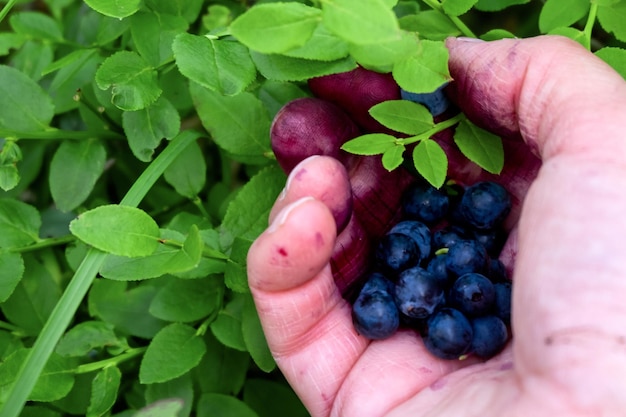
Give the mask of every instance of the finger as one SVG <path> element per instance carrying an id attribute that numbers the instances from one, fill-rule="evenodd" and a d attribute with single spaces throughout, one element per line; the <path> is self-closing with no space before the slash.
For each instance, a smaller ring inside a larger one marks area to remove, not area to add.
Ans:
<path id="1" fill-rule="evenodd" d="M 504 135 L 519 135 L 543 159 L 543 165 L 525 200 L 520 217 L 513 303 L 514 349 L 517 371 L 538 386 L 548 382 L 567 392 L 575 403 L 588 409 L 601 405 L 611 404 L 623 410 L 626 405 L 618 387 L 626 372 L 626 351 L 624 347 L 626 311 L 622 300 L 626 293 L 626 265 L 621 257 L 609 255 L 622 246 L 626 223 L 619 221 L 626 209 L 626 143 L 625 139 L 626 85 L 623 79 L 607 65 L 574 42 L 555 37 L 541 37 L 527 40 L 506 40 L 490 43 L 473 43 L 449 40 L 451 72 L 456 81 L 461 105 L 464 111 L 485 126 Z"/>

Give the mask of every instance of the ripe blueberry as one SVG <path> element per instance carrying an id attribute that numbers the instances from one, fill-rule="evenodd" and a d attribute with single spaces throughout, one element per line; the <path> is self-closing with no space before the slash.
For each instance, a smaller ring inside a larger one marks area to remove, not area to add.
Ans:
<path id="1" fill-rule="evenodd" d="M 421 222 L 409 220 L 405 220 L 398 223 L 392 227 L 389 233 L 398 233 L 406 235 L 412 238 L 418 246 L 419 252 L 418 263 L 424 260 L 430 255 L 432 247 L 432 235 L 428 226 Z"/>
<path id="2" fill-rule="evenodd" d="M 447 212 L 449 205 L 449 200 L 447 194 L 429 184 L 416 183 L 405 191 L 403 198 L 402 209 L 406 218 L 418 220 L 428 224 L 432 224 L 442 219 Z"/>
<path id="3" fill-rule="evenodd" d="M 483 358 L 490 358 L 501 351 L 504 347 L 508 339 L 508 332 L 505 324 L 500 318 L 493 315 L 488 315 L 481 317 L 477 317 L 471 320 L 473 334 L 471 350 L 477 356 Z"/>
<path id="4" fill-rule="evenodd" d="M 455 276 L 460 276 L 467 273 L 474 272 L 483 273 L 486 267 L 488 260 L 488 255 L 485 248 L 481 244 L 474 240 L 464 239 L 466 240 L 460 240 L 450 245 L 446 259 L 446 266 L 449 272 Z"/>
<path id="5" fill-rule="evenodd" d="M 471 226 L 479 230 L 492 229 L 502 222 L 510 212 L 511 206 L 510 196 L 505 188 L 499 184 L 491 181 L 482 181 L 467 187 L 461 199 L 459 206 L 459 210 L 464 220 Z"/>
<path id="6" fill-rule="evenodd" d="M 403 271 L 399 274 L 395 287 L 395 293 L 394 298 L 399 311 L 404 315 L 416 319 L 422 319 L 426 318 L 445 302 L 444 290 L 439 281 L 436 277 L 426 270 L 418 266 Z"/>
<path id="7" fill-rule="evenodd" d="M 469 273 L 463 275 L 456 279 L 449 292 L 449 304 L 469 316 L 477 316 L 484 315 L 491 311 L 494 305 L 496 295 L 494 285 L 489 279 L 482 275 L 477 273 Z"/>
<path id="8" fill-rule="evenodd" d="M 495 296 L 494 307 L 495 315 L 502 319 L 507 326 L 510 325 L 511 315 L 511 307 L 512 285 L 511 281 L 505 281 L 501 282 L 494 283 Z"/>
<path id="9" fill-rule="evenodd" d="M 457 359 L 470 351 L 473 337 L 473 332 L 471 324 L 467 317 L 458 310 L 446 307 L 439 310 L 428 319 L 427 324 L 426 334 L 424 338 L 425 347 L 434 355 L 440 358 L 447 359 Z"/>
<path id="10" fill-rule="evenodd" d="M 388 233 L 381 238 L 377 246 L 374 254 L 376 263 L 385 270 L 395 273 L 410 267 L 416 265 L 420 258 L 420 250 L 414 239 L 404 234 L 398 233 Z"/>
<path id="11" fill-rule="evenodd" d="M 394 285 L 380 274 L 372 274 L 369 280 L 365 283 L 352 307 L 352 318 L 354 327 L 358 333 L 370 339 L 383 339 L 389 337 L 395 333 L 399 326 L 399 313 L 395 304 L 392 293 Z"/>
<path id="12" fill-rule="evenodd" d="M 440 115 L 446 111 L 450 105 L 450 101 L 444 91 L 446 84 L 431 93 L 413 93 L 401 89 L 401 95 L 402 99 L 412 101 L 426 106 L 433 116 L 437 116 Z"/>

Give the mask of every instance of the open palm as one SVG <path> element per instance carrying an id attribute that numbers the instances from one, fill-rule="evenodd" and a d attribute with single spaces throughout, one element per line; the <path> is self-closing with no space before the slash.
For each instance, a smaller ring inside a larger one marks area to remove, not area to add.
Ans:
<path id="1" fill-rule="evenodd" d="M 506 167 L 500 179 L 512 193 L 516 206 L 509 225 L 512 231 L 502 259 L 514 270 L 513 313 L 513 341 L 502 353 L 486 362 L 440 360 L 428 353 L 416 333 L 406 329 L 383 341 L 370 341 L 358 335 L 352 327 L 350 308 L 336 284 L 348 282 L 359 272 L 357 229 L 373 227 L 356 205 L 346 228 L 337 233 L 337 216 L 345 213 L 355 188 L 366 182 L 383 197 L 389 186 L 381 183 L 371 169 L 348 169 L 331 157 L 316 157 L 305 160 L 292 171 L 287 187 L 271 211 L 269 228 L 256 240 L 248 255 L 248 279 L 270 348 L 280 368 L 313 416 L 559 416 L 566 415 L 613 416 L 626 415 L 626 309 L 626 264 L 620 254 L 626 232 L 626 224 L 619 221 L 626 208 L 626 84 L 619 75 L 572 41 L 554 37 L 484 43 L 450 40 L 450 69 L 455 81 L 457 103 L 472 120 L 506 138 Z M 484 175 L 451 153 L 451 174 L 470 182 Z M 347 248 L 357 248 L 344 263 L 358 265 L 344 269 L 337 265 Z"/>

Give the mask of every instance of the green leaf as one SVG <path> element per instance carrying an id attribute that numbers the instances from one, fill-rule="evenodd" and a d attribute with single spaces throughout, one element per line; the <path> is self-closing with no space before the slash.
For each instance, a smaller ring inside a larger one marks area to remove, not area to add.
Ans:
<path id="1" fill-rule="evenodd" d="M 434 126 L 434 122 L 431 114 L 425 106 L 406 100 L 389 100 L 378 104 L 369 109 L 369 113 L 378 121 L 385 126 L 393 130 L 410 135 L 417 135 L 425 132 Z"/>
<path id="2" fill-rule="evenodd" d="M 179 133 L 181 125 L 180 115 L 176 109 L 169 100 L 162 96 L 158 100 L 149 106 L 140 110 L 129 112 L 124 112 L 122 116 L 122 124 L 130 147 L 136 158 L 143 162 L 147 162 L 151 161 L 155 150 L 164 138 L 168 140 L 172 139 Z"/>
<path id="3" fill-rule="evenodd" d="M 431 139 L 424 139 L 417 144 L 413 151 L 413 159 L 414 165 L 420 175 L 422 175 L 433 187 L 440 188 L 444 183 L 447 175 L 448 165 L 448 161 L 445 152 L 437 142 Z"/>
<path id="4" fill-rule="evenodd" d="M 246 379 L 251 357 L 248 353 L 227 347 L 216 339 L 212 332 L 205 332 L 204 339 L 208 350 L 198 366 L 191 371 L 199 387 L 201 392 L 215 392 L 227 394 L 235 394 L 239 393 Z"/>
<path id="5" fill-rule="evenodd" d="M 590 47 L 590 40 L 583 31 L 572 27 L 559 27 L 551 30 L 548 34 L 551 35 L 558 35 L 562 36 L 567 37 L 579 43 L 587 49 L 591 48 Z"/>
<path id="6" fill-rule="evenodd" d="M 22 12 L 11 15 L 10 22 L 11 28 L 18 34 L 28 38 L 55 42 L 59 42 L 63 40 L 63 34 L 60 26 L 53 18 L 42 13 L 26 11 L 28 12 Z"/>
<path id="7" fill-rule="evenodd" d="M 346 72 L 356 68 L 356 62 L 350 57 L 345 58 L 333 61 L 320 61 L 308 59 L 298 58 L 274 54 L 262 54 L 257 52 L 251 51 L 251 56 L 258 70 L 265 78 L 278 81 L 305 81 L 311 78 L 336 73 Z"/>
<path id="8" fill-rule="evenodd" d="M 210 4 L 207 9 L 208 12 L 202 17 L 202 22 L 204 27 L 211 31 L 220 28 L 227 27 L 231 22 L 233 18 L 233 14 L 229 8 L 223 5 L 219 4 Z"/>
<path id="9" fill-rule="evenodd" d="M 247 272 L 247 254 L 253 242 L 251 239 L 236 237 L 231 246 L 229 261 L 225 264 L 224 277 L 225 283 L 228 288 L 236 292 L 243 293 L 248 293 L 250 290 L 248 285 Z"/>
<path id="10" fill-rule="evenodd" d="M 350 140 L 344 143 L 341 147 L 342 150 L 359 155 L 372 155 L 383 154 L 383 153 L 396 145 L 397 139 L 393 136 L 387 134 L 377 133 L 372 133 L 370 134 L 366 134 Z"/>
<path id="11" fill-rule="evenodd" d="M 598 11 L 597 18 L 604 30 L 614 35 L 616 39 L 623 42 L 626 41 L 626 27 L 623 23 L 626 18 L 626 2 L 622 1 L 611 5 L 599 6 Z"/>
<path id="12" fill-rule="evenodd" d="M 321 18 L 321 11 L 316 8 L 310 7 L 300 3 L 292 2 L 280 3 L 273 3 L 259 4 L 252 7 L 235 19 L 230 26 L 231 34 L 251 49 L 264 53 L 282 53 L 290 49 L 304 45 L 312 35 Z"/>
<path id="13" fill-rule="evenodd" d="M 515 34 L 503 29 L 494 29 L 486 32 L 480 36 L 480 39 L 487 41 L 498 40 L 508 38 L 516 38 Z"/>
<path id="14" fill-rule="evenodd" d="M 271 152 L 269 132 L 271 121 L 261 101 L 254 95 L 246 92 L 233 96 L 224 96 L 192 82 L 190 90 L 199 117 L 204 127 L 210 132 L 213 139 L 220 147 L 237 157 L 252 157 L 265 159 L 265 155 Z"/>
<path id="15" fill-rule="evenodd" d="M 256 413 L 246 404 L 235 397 L 227 395 L 215 393 L 205 393 L 199 399 L 197 407 L 197 417 L 214 417 L 218 416 L 223 417 L 258 417 Z"/>
<path id="16" fill-rule="evenodd" d="M 6 301 L 11 295 L 22 278 L 25 268 L 22 256 L 18 253 L 0 251 L 0 303 Z"/>
<path id="17" fill-rule="evenodd" d="M 459 16 L 467 12 L 476 4 L 478 0 L 443 0 L 441 2 L 443 10 L 447 15 L 452 16 Z"/>
<path id="18" fill-rule="evenodd" d="M 146 384 L 164 382 L 179 377 L 198 365 L 207 348 L 203 341 L 192 327 L 178 323 L 173 323 L 165 327 L 154 336 L 143 357 L 139 370 L 139 379 L 142 384 Z"/>
<path id="19" fill-rule="evenodd" d="M 53 353 L 48 360 L 44 368 L 28 398 L 32 401 L 48 402 L 57 400 L 64 397 L 72 388 L 74 381 L 74 374 L 71 372 L 75 365 L 73 361 Z M 11 386 L 19 372 L 22 363 L 26 360 L 29 350 L 24 348 L 16 351 L 7 358 L 0 366 L 0 400 L 4 400 L 10 386 Z"/>
<path id="20" fill-rule="evenodd" d="M 89 314 L 113 325 L 117 331 L 130 335 L 148 339 L 153 337 L 166 323 L 149 314 L 149 306 L 157 292 L 157 288 L 150 285 L 141 285 L 128 289 L 127 283 L 107 280 L 96 280 L 93 284 L 89 293 L 88 300 Z"/>
<path id="21" fill-rule="evenodd" d="M 169 14 L 183 17 L 190 23 L 195 22 L 198 18 L 203 6 L 204 0 L 170 0 L 166 1 L 156 0 L 144 0 L 145 5 L 151 10 L 157 14 Z"/>
<path id="22" fill-rule="evenodd" d="M 40 81 L 42 78 L 42 71 L 53 61 L 54 55 L 54 51 L 51 43 L 34 40 L 27 40 L 20 49 L 13 54 L 10 61 L 10 65 L 24 74 L 34 81 Z"/>
<path id="23" fill-rule="evenodd" d="M 504 9 L 513 5 L 517 5 L 529 3 L 532 0 L 478 0 L 475 6 L 476 10 L 487 11 L 499 11 Z"/>
<path id="24" fill-rule="evenodd" d="M 190 372 L 182 376 L 162 383 L 149 384 L 146 389 L 145 396 L 147 402 L 150 403 L 171 398 L 179 399 L 183 401 L 184 405 L 183 409 L 175 417 L 186 417 L 190 416 L 192 407 L 194 404 L 194 387 Z"/>
<path id="25" fill-rule="evenodd" d="M 92 383 L 90 400 L 86 415 L 86 417 L 98 417 L 105 416 L 113 406 L 117 399 L 118 391 L 120 387 L 122 374 L 120 370 L 115 366 L 107 366 L 99 371 L 94 378 Z"/>
<path id="26" fill-rule="evenodd" d="M 259 89 L 258 96 L 259 98 L 267 109 L 272 119 L 282 107 L 289 102 L 298 98 L 307 96 L 307 93 L 296 84 L 293 83 L 269 80 L 266 80 Z"/>
<path id="27" fill-rule="evenodd" d="M 173 44 L 173 48 L 177 65 L 181 73 L 193 81 L 209 89 L 228 95 L 234 95 L 240 93 L 253 82 L 256 76 L 256 69 L 247 48 L 239 42 L 228 40 L 221 40 L 184 33 L 176 37 Z"/>
<path id="28" fill-rule="evenodd" d="M 315 29 L 311 37 L 301 46 L 284 52 L 282 54 L 290 57 L 321 61 L 335 61 L 347 57 L 349 53 L 348 43 L 330 32 L 321 22 Z"/>
<path id="29" fill-rule="evenodd" d="M 389 41 L 399 38 L 400 32 L 397 19 L 389 4 L 382 0 L 322 0 L 323 22 L 329 30 L 350 43 L 359 44 L 372 44 Z"/>
<path id="30" fill-rule="evenodd" d="M 418 44 L 418 36 L 414 33 L 402 32 L 402 35 L 397 39 L 389 41 L 366 45 L 350 44 L 350 54 L 361 66 L 379 72 L 391 72 L 394 64 L 412 53 Z"/>
<path id="31" fill-rule="evenodd" d="M 207 168 L 203 153 L 197 141 L 196 141 L 182 151 L 164 172 L 164 178 L 176 191 L 179 194 L 190 199 L 195 199 L 206 184 Z"/>
<path id="32" fill-rule="evenodd" d="M 177 35 L 186 31 L 188 27 L 188 23 L 184 18 L 180 16 L 162 13 L 139 12 L 133 15 L 130 19 L 130 28 L 134 45 L 141 56 L 151 65 L 156 67 L 170 60 L 173 56 L 172 43 Z"/>
<path id="33" fill-rule="evenodd" d="M 460 30 L 455 26 L 449 18 L 440 12 L 435 10 L 425 10 L 416 14 L 405 16 L 399 19 L 400 26 L 403 30 L 417 32 L 420 38 L 438 41 L 442 41 L 451 36 L 457 36 L 461 34 Z"/>
<path id="34" fill-rule="evenodd" d="M 256 365 L 264 372 L 270 372 L 275 369 L 276 365 L 275 361 L 268 346 L 264 333 L 252 296 L 248 294 L 242 313 L 242 333 L 246 349 L 250 354 Z"/>
<path id="35" fill-rule="evenodd" d="M 246 345 L 243 337 L 242 324 L 242 314 L 246 299 L 246 294 L 235 293 L 233 297 L 218 314 L 216 319 L 210 324 L 210 328 L 214 336 L 224 345 L 240 351 L 246 351 Z"/>
<path id="36" fill-rule="evenodd" d="M 6 198 L 8 199 L 0 199 L 0 230 L 3 230 L 0 234 L 0 248 L 13 248 L 26 246 L 38 240 L 39 238 L 38 234 L 42 223 L 40 215 L 36 208 L 20 201 Z"/>
<path id="37" fill-rule="evenodd" d="M 18 131 L 36 131 L 43 130 L 48 126 L 54 115 L 54 108 L 50 97 L 37 83 L 20 71 L 8 66 L 0 65 L 0 109 L 0 128 Z"/>
<path id="38" fill-rule="evenodd" d="M 133 413 L 131 417 L 180 417 L 179 412 L 184 409 L 184 404 L 183 399 L 175 398 L 174 398 L 157 401 L 140 409 L 138 412 Z"/>
<path id="39" fill-rule="evenodd" d="M 0 330 L 0 363 L 4 361 L 7 357 L 24 346 L 22 342 L 19 337 L 14 334 L 4 330 Z"/>
<path id="40" fill-rule="evenodd" d="M 405 146 L 402 144 L 397 144 L 393 147 L 388 149 L 383 153 L 382 157 L 382 161 L 383 167 L 389 171 L 393 171 L 401 165 L 403 161 L 403 154 L 405 150 Z"/>
<path id="41" fill-rule="evenodd" d="M 157 248 L 160 235 L 159 228 L 155 221 L 143 210 L 132 207 L 110 204 L 112 205 L 103 205 L 83 213 L 70 223 L 70 232 L 87 244 L 93 246 L 102 251 L 122 256 L 133 257 L 146 256 L 152 254 Z"/>
<path id="42" fill-rule="evenodd" d="M 19 48 L 24 42 L 25 38 L 22 36 L 12 32 L 0 32 L 0 56 L 4 56 L 9 54 L 10 50 Z"/>
<path id="43" fill-rule="evenodd" d="M 590 4 L 589 0 L 546 0 L 542 7 L 538 20 L 539 28 L 542 33 L 547 33 L 556 28 L 570 26 L 586 16 L 589 10 Z"/>
<path id="44" fill-rule="evenodd" d="M 273 417 L 281 415 L 292 417 L 308 417 L 309 415 L 301 401 L 294 392 L 287 384 L 271 380 L 252 377 L 246 380 L 243 392 L 243 400 L 257 413 L 259 417 Z M 268 397 L 274 399 L 273 401 L 267 401 Z"/>
<path id="45" fill-rule="evenodd" d="M 70 329 L 60 340 L 55 351 L 62 356 L 70 356 L 77 357 L 84 356 L 94 349 L 117 345 L 119 342 L 111 324 L 100 321 L 85 321 L 79 323 Z"/>
<path id="46" fill-rule="evenodd" d="M 622 77 L 626 79 L 626 50 L 621 48 L 615 47 L 605 47 L 596 51 L 595 54 L 614 68 Z"/>
<path id="47" fill-rule="evenodd" d="M 96 35 L 96 43 L 100 46 L 104 46 L 114 41 L 123 35 L 130 27 L 130 19 L 121 19 L 104 16 L 102 16 Z"/>
<path id="48" fill-rule="evenodd" d="M 156 317 L 163 320 L 175 322 L 192 322 L 208 316 L 215 311 L 220 308 L 224 292 L 224 282 L 216 277 L 209 277 L 207 278 L 191 280 L 173 279 L 159 290 L 150 305 L 150 313 Z"/>
<path id="49" fill-rule="evenodd" d="M 141 0 L 85 0 L 85 3 L 94 10 L 106 16 L 117 18 L 124 18 L 130 16 L 139 10 L 142 2 Z"/>
<path id="50" fill-rule="evenodd" d="M 122 110 L 132 111 L 143 109 L 156 101 L 162 92 L 157 79 L 157 71 L 137 53 L 129 51 L 119 51 L 107 58 L 101 65 L 94 76 L 99 88 L 103 90 L 111 89 L 113 104 Z"/>
<path id="51" fill-rule="evenodd" d="M 485 130 L 478 127 L 465 119 L 459 123 L 455 131 L 454 140 L 461 151 L 466 157 L 490 173 L 499 174 L 503 167 L 504 163 L 504 152 L 501 138 Z"/>
<path id="52" fill-rule="evenodd" d="M 267 218 L 275 200 L 284 186 L 286 179 L 284 172 L 276 166 L 270 166 L 260 171 L 247 182 L 230 203 L 220 227 L 220 245 L 224 248 L 230 248 L 236 236 L 253 241 L 267 226 Z"/>
<path id="53" fill-rule="evenodd" d="M 103 172 L 106 159 L 106 150 L 100 141 L 96 139 L 74 141 L 63 141 L 52 158 L 50 165 L 49 184 L 51 193 L 55 203 L 60 210 L 66 212 L 73 210 L 85 201 L 92 192 L 96 182 Z"/>
<path id="54" fill-rule="evenodd" d="M 451 80 L 448 68 L 448 51 L 443 42 L 425 40 L 421 40 L 414 53 L 399 61 L 394 66 L 392 72 L 394 78 L 401 88 L 414 93 L 429 93 L 434 91 L 443 84 Z"/>

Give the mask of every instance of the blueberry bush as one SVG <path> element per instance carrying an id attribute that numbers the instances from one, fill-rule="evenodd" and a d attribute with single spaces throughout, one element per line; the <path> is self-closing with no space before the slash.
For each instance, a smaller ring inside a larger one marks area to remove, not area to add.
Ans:
<path id="1" fill-rule="evenodd" d="M 273 120 L 285 104 L 313 96 L 311 79 L 362 69 L 389 77 L 402 88 L 402 96 L 365 109 L 388 131 L 353 136 L 343 149 L 356 155 L 381 155 L 385 169 L 396 170 L 407 161 L 431 184 L 439 188 L 445 181 L 448 159 L 431 135 L 456 125 L 455 142 L 463 154 L 489 172 L 497 173 L 505 163 L 499 138 L 472 125 L 462 114 L 435 123 L 429 111 L 437 112 L 446 98 L 424 103 L 422 95 L 443 89 L 450 81 L 444 39 L 452 35 L 488 39 L 554 33 L 574 38 L 626 76 L 626 0 L 303 0 L 299 1 L 199 0 L 0 0 L 0 417 L 70 415 L 132 417 L 238 416 L 304 416 L 308 414 L 274 365 L 247 286 L 245 254 L 266 225 L 270 208 L 287 178 L 273 151 L 270 135 Z M 476 334 L 490 333 L 493 322 L 476 323 Z"/>

